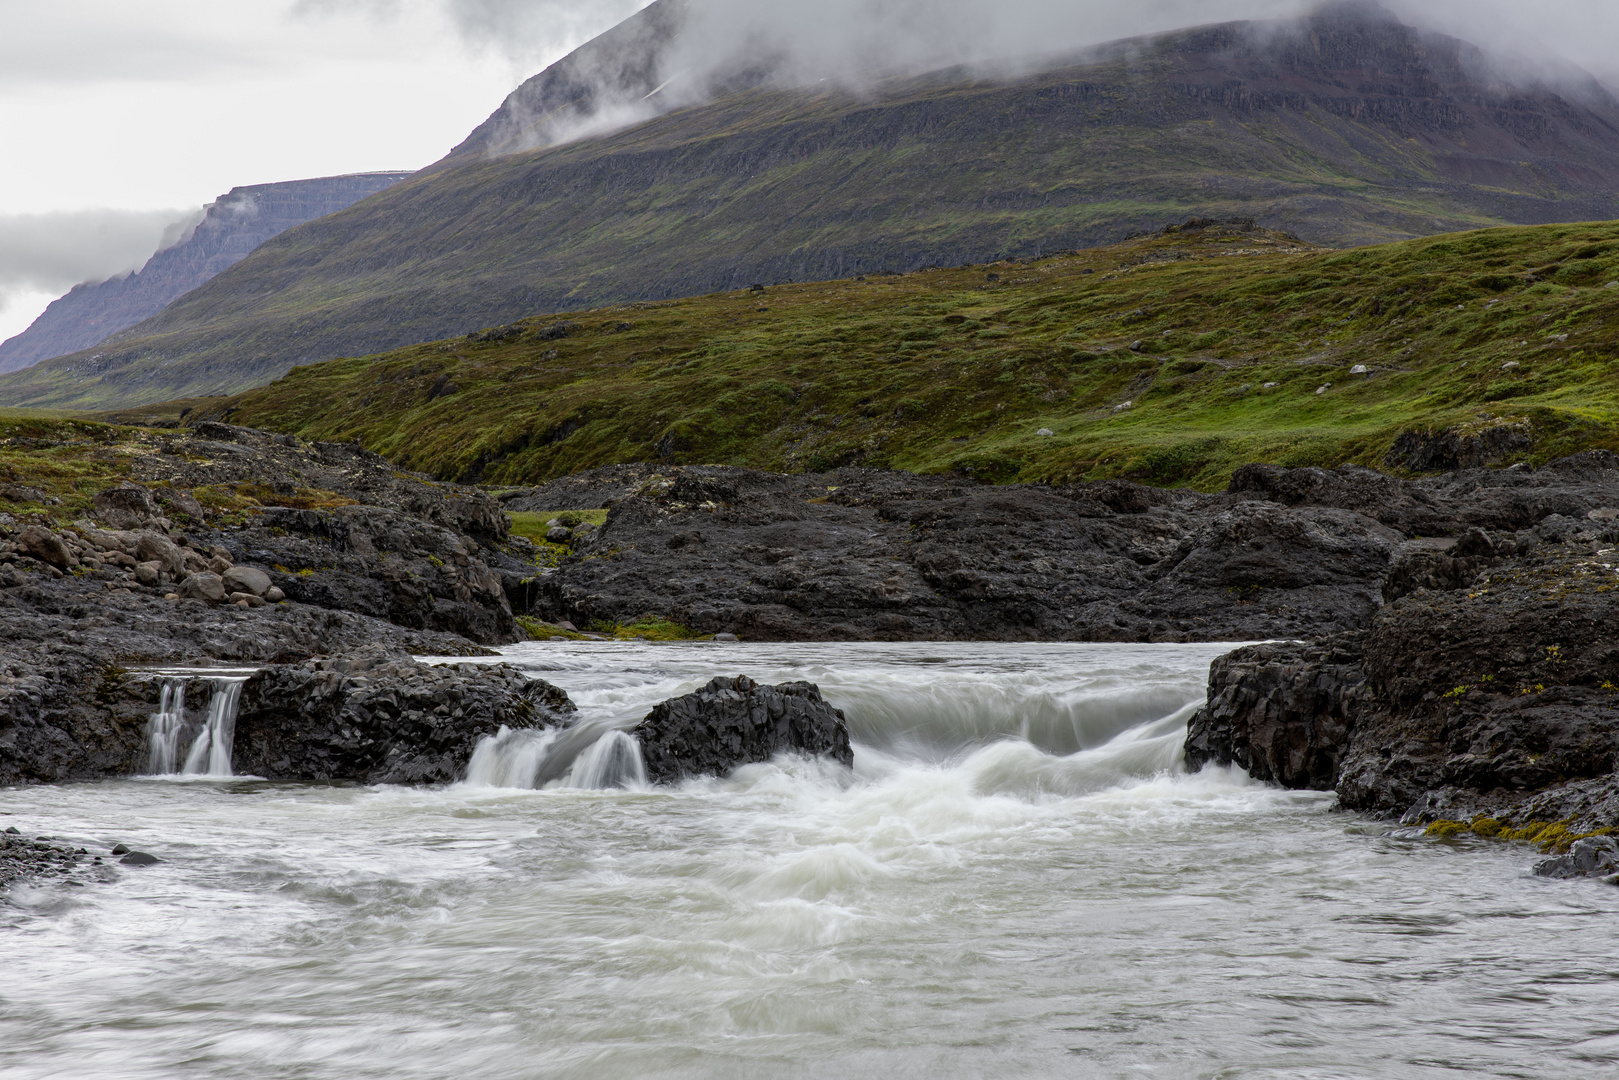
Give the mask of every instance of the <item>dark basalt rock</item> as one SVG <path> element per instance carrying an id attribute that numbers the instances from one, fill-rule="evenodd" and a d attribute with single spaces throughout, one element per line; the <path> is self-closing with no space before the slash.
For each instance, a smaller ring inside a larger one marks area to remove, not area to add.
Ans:
<path id="1" fill-rule="evenodd" d="M 1539 862 L 1533 872 L 1539 876 L 1562 879 L 1586 877 L 1606 877 L 1619 885 L 1619 844 L 1610 837 L 1591 837 L 1575 841 L 1566 854 Z"/>
<path id="2" fill-rule="evenodd" d="M 68 879 L 84 865 L 86 852 L 62 847 L 44 840 L 23 838 L 13 826 L 0 833 L 0 894 L 19 881 L 46 879 Z"/>
<path id="3" fill-rule="evenodd" d="M 268 668 L 253 675 L 243 688 L 236 727 L 233 767 L 236 772 L 281 780 L 350 780 L 371 783 L 450 783 L 461 779 L 478 741 L 505 728 L 531 728 L 565 723 L 575 708 L 564 692 L 544 681 L 533 681 L 506 665 L 428 665 L 415 662 L 408 655 L 374 647 L 347 658 Z"/>
<path id="4" fill-rule="evenodd" d="M 782 751 L 825 756 L 845 766 L 852 766 L 853 758 L 844 713 L 823 700 L 817 687 L 804 681 L 762 686 L 745 677 L 716 678 L 697 692 L 660 703 L 634 731 L 640 742 L 648 780 L 655 783 L 674 783 L 691 776 L 723 775 L 743 764 L 767 761 Z"/>
<path id="5" fill-rule="evenodd" d="M 1351 636 L 1321 644 L 1275 643 L 1243 648 L 1220 658 L 1211 665 L 1208 704 L 1190 721 L 1186 743 L 1186 763 L 1195 772 L 1208 763 L 1240 766 L 1256 778 L 1274 782 L 1291 789 L 1331 790 L 1337 779 L 1340 759 L 1347 747 L 1355 712 L 1364 702 L 1366 681 L 1357 640 Z"/>
<path id="6" fill-rule="evenodd" d="M 1342 806 L 1420 824 L 1485 816 L 1515 825 L 1560 821 L 1574 834 L 1619 826 L 1619 554 L 1619 536 L 1605 518 L 1586 519 L 1563 544 L 1542 543 L 1519 555 L 1487 536 L 1470 534 L 1455 546 L 1481 563 L 1416 585 L 1379 611 L 1366 631 L 1316 645 L 1265 645 L 1238 650 L 1212 664 L 1208 706 L 1191 722 L 1186 750 L 1189 767 L 1234 761 L 1258 777 L 1297 787 L 1334 788 Z"/>

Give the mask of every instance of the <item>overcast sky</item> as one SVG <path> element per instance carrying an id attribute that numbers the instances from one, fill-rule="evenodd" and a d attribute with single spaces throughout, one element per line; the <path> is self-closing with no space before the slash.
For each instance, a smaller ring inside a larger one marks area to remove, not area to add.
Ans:
<path id="1" fill-rule="evenodd" d="M 0 0 L 0 340 L 19 331 L 53 298 L 80 280 L 104 278 L 145 261 L 167 224 L 236 185 L 374 170 L 419 168 L 440 157 L 489 114 L 511 88 L 572 48 L 643 7 L 648 0 Z M 919 27 L 948 42 L 952 25 L 978 43 L 989 18 L 1007 41 L 1059 46 L 1056 37 L 1100 38 L 1224 18 L 1277 13 L 1306 0 L 724 0 L 706 0 L 743 20 L 771 20 L 781 40 L 858 41 L 864 61 L 876 37 L 910 34 Z M 1470 40 L 1500 48 L 1561 53 L 1616 82 L 1619 0 L 1387 0 L 1389 6 Z"/>

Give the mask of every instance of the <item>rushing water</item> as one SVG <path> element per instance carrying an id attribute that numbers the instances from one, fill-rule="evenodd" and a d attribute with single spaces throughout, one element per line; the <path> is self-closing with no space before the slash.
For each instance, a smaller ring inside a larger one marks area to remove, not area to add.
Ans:
<path id="1" fill-rule="evenodd" d="M 104 885 L 18 889 L 0 910 L 0 1075 L 10 1078 L 1015 1077 L 1612 1077 L 1619 1068 L 1619 888 L 1531 878 L 1523 846 L 1435 841 L 1331 811 L 1329 796 L 1273 790 L 1224 771 L 1180 775 L 1176 747 L 1216 646 L 649 646 L 577 644 L 515 647 L 510 658 L 567 689 L 604 734 L 534 790 L 550 751 L 539 739 L 488 748 L 479 781 L 440 790 L 149 780 L 0 791 L 0 823 L 89 845 L 124 841 L 167 860 L 152 869 L 115 868 Z M 857 748 L 855 772 L 789 759 L 676 790 L 641 790 L 623 772 L 622 720 L 713 675 L 743 673 L 764 681 L 808 677 L 849 714 Z M 608 792 L 581 787 L 588 765 L 631 784 Z"/>
<path id="2" fill-rule="evenodd" d="M 232 761 L 235 727 L 240 695 L 248 673 L 200 676 L 190 671 L 156 671 L 153 675 L 161 680 L 159 711 L 150 716 L 147 726 L 147 775 L 225 778 L 233 775 Z M 187 709 L 187 691 L 199 685 L 207 690 L 208 705 L 201 715 Z"/>

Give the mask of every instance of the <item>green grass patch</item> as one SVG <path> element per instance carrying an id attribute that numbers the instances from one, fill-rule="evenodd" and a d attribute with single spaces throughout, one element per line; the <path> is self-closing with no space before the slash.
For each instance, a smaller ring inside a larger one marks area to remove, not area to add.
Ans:
<path id="1" fill-rule="evenodd" d="M 1379 466 L 1401 432 L 1526 423 L 1534 439 L 1530 464 L 1583 448 L 1619 449 L 1619 287 L 1619 256 L 1577 260 L 1578 251 L 1619 249 L 1619 222 L 1498 229 L 1342 251 L 1315 250 L 1281 235 L 1217 229 L 1155 237 L 1041 260 L 995 264 L 992 283 L 982 267 L 929 270 L 901 276 L 771 287 L 767 310 L 747 291 L 569 315 L 576 330 L 561 340 L 527 334 L 476 346 L 461 339 L 298 368 L 280 381 L 192 413 L 319 439 L 356 440 L 403 466 L 447 479 L 515 487 L 613 463 L 724 464 L 798 473 L 858 464 L 965 475 L 992 482 L 1121 478 L 1213 490 L 1243 463 Z M 1580 261 L 1577 286 L 1536 281 Z M 447 378 L 458 388 L 451 399 L 433 389 Z"/>

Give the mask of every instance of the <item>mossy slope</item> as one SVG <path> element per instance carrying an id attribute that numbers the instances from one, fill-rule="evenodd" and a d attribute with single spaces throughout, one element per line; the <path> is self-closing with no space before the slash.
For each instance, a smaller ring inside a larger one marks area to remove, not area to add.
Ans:
<path id="1" fill-rule="evenodd" d="M 1237 464 L 1258 460 L 1290 465 L 1380 464 L 1400 432 L 1514 426 L 1534 443 L 1516 458 L 1535 461 L 1589 447 L 1619 445 L 1619 256 L 1619 222 L 1486 230 L 1344 251 L 1316 250 L 1278 234 L 1228 227 L 1195 228 L 1040 261 L 768 288 L 570 315 L 566 337 L 547 316 L 488 333 L 297 369 L 274 384 L 191 411 L 322 440 L 357 439 L 401 465 L 450 478 L 517 485 L 616 462 L 721 463 L 795 472 L 859 462 L 922 471 L 956 470 L 991 481 L 1127 476 L 1155 483 L 1221 487 Z"/>

